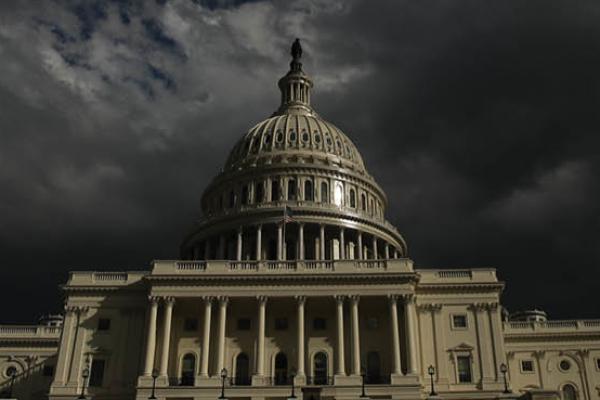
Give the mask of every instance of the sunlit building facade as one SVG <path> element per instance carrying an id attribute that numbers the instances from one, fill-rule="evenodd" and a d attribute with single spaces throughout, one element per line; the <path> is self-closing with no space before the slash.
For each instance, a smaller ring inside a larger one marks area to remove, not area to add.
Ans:
<path id="1" fill-rule="evenodd" d="M 388 203 L 384 192 L 367 171 L 357 147 L 338 127 L 320 117 L 311 106 L 312 79 L 302 70 L 300 43 L 294 42 L 289 72 L 279 82 L 282 103 L 272 116 L 252 127 L 234 146 L 221 173 L 208 186 L 201 199 L 203 218 L 183 240 L 179 260 L 154 261 L 149 271 L 72 272 L 63 288 L 66 298 L 64 321 L 30 327 L 0 326 L 0 389 L 25 398 L 75 399 L 81 395 L 96 399 L 214 399 L 219 398 L 264 400 L 289 398 L 320 399 L 419 399 L 436 396 L 449 399 L 536 398 L 600 400 L 600 320 L 572 321 L 548 321 L 544 312 L 534 311 L 507 316 L 500 303 L 504 284 L 493 269 L 415 269 L 402 234 L 384 218 Z"/>

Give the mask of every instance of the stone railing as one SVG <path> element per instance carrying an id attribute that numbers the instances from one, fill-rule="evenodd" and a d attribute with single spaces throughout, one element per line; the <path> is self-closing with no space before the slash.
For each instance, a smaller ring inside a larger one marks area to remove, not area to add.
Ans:
<path id="1" fill-rule="evenodd" d="M 542 333 L 558 333 L 581 332 L 600 332 L 600 320 L 552 320 L 548 321 L 508 321 L 503 324 L 504 330 L 506 334 Z"/>
<path id="2" fill-rule="evenodd" d="M 199 275 L 248 273 L 261 274 L 311 273 L 369 273 L 392 272 L 413 273 L 412 262 L 408 259 L 390 259 L 388 260 L 307 260 L 275 261 L 271 260 L 261 261 L 255 261 L 251 260 L 243 261 L 217 260 L 199 261 L 155 261 L 153 267 L 151 275 Z"/>
<path id="3" fill-rule="evenodd" d="M 199 220 L 200 225 L 207 223 L 216 218 L 239 214 L 241 212 L 245 212 L 257 210 L 274 210 L 281 209 L 283 214 L 284 206 L 301 209 L 307 209 L 322 210 L 340 213 L 377 222 L 389 230 L 399 235 L 398 229 L 382 217 L 382 216 L 363 211 L 357 208 L 343 206 L 339 206 L 329 203 L 323 203 L 311 201 L 292 200 L 288 201 L 279 201 L 245 205 L 229 209 L 227 208 L 218 212 L 214 213 L 209 217 Z"/>
<path id="4" fill-rule="evenodd" d="M 134 271 L 130 272 L 124 271 L 107 271 L 103 272 L 89 271 L 75 271 L 70 273 L 69 281 L 68 281 L 67 286 L 121 286 L 130 285 L 137 282 L 141 282 L 142 278 L 149 272 L 141 271 Z"/>
<path id="5" fill-rule="evenodd" d="M 495 269 L 481 269 L 420 269 L 417 271 L 421 276 L 420 284 L 443 284 L 466 283 L 485 283 L 498 282 Z"/>
<path id="6" fill-rule="evenodd" d="M 0 339 L 21 338 L 59 338 L 62 329 L 61 327 L 51 326 L 25 325 L 0 325 Z"/>

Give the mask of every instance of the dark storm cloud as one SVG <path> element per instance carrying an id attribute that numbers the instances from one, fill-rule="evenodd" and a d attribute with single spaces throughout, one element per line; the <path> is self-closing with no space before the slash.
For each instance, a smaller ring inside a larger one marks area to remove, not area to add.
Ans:
<path id="1" fill-rule="evenodd" d="M 0 278 L 0 302 L 15 305 L 0 316 L 3 321 L 30 321 L 36 314 L 60 307 L 58 285 L 72 269 L 142 269 L 153 259 L 177 257 L 178 242 L 198 214 L 200 193 L 220 168 L 236 140 L 253 124 L 269 115 L 277 106 L 276 80 L 287 71 L 289 46 L 294 37 L 303 38 L 305 70 L 315 78 L 315 104 L 319 113 L 342 128 L 357 143 L 369 169 L 386 190 L 389 200 L 388 215 L 408 240 L 410 255 L 420 267 L 495 267 L 508 286 L 503 301 L 512 310 L 536 306 L 547 309 L 554 317 L 598 317 L 595 283 L 599 278 L 600 244 L 599 125 L 600 9 L 596 2 L 518 1 L 483 3 L 477 1 L 353 2 L 311 1 L 281 2 L 203 1 L 176 0 L 149 2 L 109 1 L 0 4 L 0 222 L 0 250 L 4 263 Z"/>

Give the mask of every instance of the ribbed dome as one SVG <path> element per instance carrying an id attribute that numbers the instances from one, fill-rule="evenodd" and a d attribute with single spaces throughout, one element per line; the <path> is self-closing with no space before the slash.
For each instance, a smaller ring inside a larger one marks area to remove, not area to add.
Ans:
<path id="1" fill-rule="evenodd" d="M 352 142 L 342 131 L 332 124 L 322 119 L 313 113 L 299 113 L 276 115 L 257 124 L 236 144 L 229 156 L 225 169 L 229 170 L 242 168 L 251 165 L 270 163 L 275 159 L 279 162 L 296 161 L 309 163 L 318 160 L 351 169 L 357 172 L 364 173 L 365 169 L 363 161 L 356 147 Z"/>

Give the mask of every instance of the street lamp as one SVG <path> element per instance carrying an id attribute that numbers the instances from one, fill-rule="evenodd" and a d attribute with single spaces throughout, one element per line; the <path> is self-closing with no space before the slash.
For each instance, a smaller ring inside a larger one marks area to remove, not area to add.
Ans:
<path id="1" fill-rule="evenodd" d="M 296 400 L 297 398 L 295 394 L 295 385 L 294 381 L 296 373 L 296 372 L 293 368 L 290 372 L 291 388 L 291 394 L 288 398 L 288 400 Z"/>
<path id="2" fill-rule="evenodd" d="M 438 394 L 435 392 L 434 383 L 435 367 L 432 365 L 431 364 L 428 368 L 428 373 L 430 376 L 431 385 L 431 389 L 430 396 L 435 396 Z"/>
<path id="3" fill-rule="evenodd" d="M 361 369 L 361 376 L 362 380 L 361 387 L 361 392 L 360 399 L 368 399 L 368 397 L 365 392 L 365 381 L 367 374 L 366 375 L 366 370 L 363 366 Z"/>
<path id="4" fill-rule="evenodd" d="M 88 368 L 85 368 L 82 372 L 82 376 L 83 380 L 82 384 L 82 388 L 80 396 L 77 398 L 80 399 L 84 400 L 86 399 L 85 392 L 86 383 L 88 378 L 90 374 L 90 372 Z"/>
<path id="5" fill-rule="evenodd" d="M 505 363 L 501 363 L 500 367 L 500 371 L 503 375 L 504 381 L 504 393 L 506 394 L 511 393 L 511 392 L 508 387 L 507 376 L 508 368 L 506 364 Z"/>
<path id="6" fill-rule="evenodd" d="M 225 381 L 227 377 L 227 369 L 225 368 L 223 368 L 220 373 L 221 379 L 222 380 L 221 393 L 218 399 L 222 400 L 226 400 L 224 393 Z"/>
<path id="7" fill-rule="evenodd" d="M 12 398 L 13 396 L 13 390 L 14 384 L 15 378 L 16 380 L 17 371 L 15 367 L 12 367 L 8 369 L 7 374 L 10 376 L 11 380 L 9 391 L 9 396 L 7 397 Z"/>
<path id="8" fill-rule="evenodd" d="M 156 379 L 157 379 L 159 375 L 159 372 L 156 368 L 152 370 L 152 380 L 153 378 L 152 385 L 152 389 L 151 396 L 147 399 L 157 399 L 156 395 L 155 397 Z"/>

